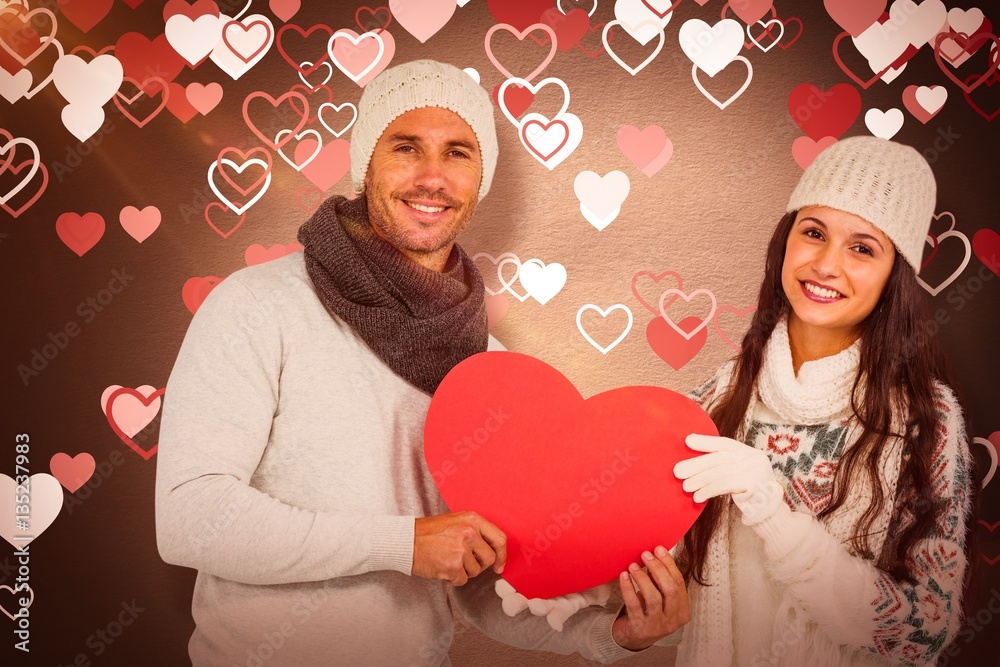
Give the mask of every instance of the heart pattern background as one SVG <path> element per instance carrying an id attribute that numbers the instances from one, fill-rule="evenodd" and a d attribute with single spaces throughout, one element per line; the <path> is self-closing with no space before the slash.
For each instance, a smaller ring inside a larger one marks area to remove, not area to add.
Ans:
<path id="1" fill-rule="evenodd" d="M 492 333 L 510 350 L 531 354 L 560 369 L 586 397 L 624 385 L 652 384 L 687 392 L 736 351 L 752 315 L 767 240 L 800 173 L 823 147 L 844 137 L 876 133 L 914 146 L 928 158 L 938 180 L 938 205 L 920 278 L 939 335 L 958 373 L 975 429 L 973 452 L 986 472 L 996 465 L 1000 323 L 1000 223 L 996 201 L 1000 83 L 996 11 L 987 3 L 924 1 L 913 12 L 909 0 L 727 3 L 722 0 L 491 0 L 322 3 L 317 0 L 78 1 L 0 0 L 0 262 L 7 291 L 3 423 L 9 433 L 31 434 L 31 474 L 51 474 L 45 493 L 63 493 L 64 505 L 33 543 L 32 622 L 40 637 L 27 664 L 70 663 L 95 627 L 104 627 L 121 600 L 144 597 L 149 615 L 107 653 L 116 664 L 139 664 L 152 650 L 174 665 L 185 661 L 192 575 L 159 560 L 153 528 L 153 487 L 161 396 L 187 326 L 208 293 L 232 271 L 298 251 L 294 232 L 326 196 L 350 194 L 349 142 L 363 86 L 388 66 L 427 56 L 470 69 L 495 100 L 500 159 L 493 187 L 460 241 L 484 273 Z M 988 586 L 1000 585 L 1000 532 L 980 527 Z M 1000 484 L 991 478 L 982 498 L 984 527 L 1000 520 Z M 979 635 L 950 664 L 983 664 L 994 649 Z M 575 664 L 572 659 L 523 653 L 497 645 L 489 649 L 529 664 Z M 493 646 L 476 632 L 461 633 L 452 660 Z M 11 546 L 0 541 L 0 585 L 13 583 Z M 659 649 L 634 664 L 671 664 L 673 650 Z M 6 641 L 0 648 L 2 664 L 21 659 Z M 13 455 L 0 461 L 0 473 L 14 477 Z M 875 23 L 893 19 L 898 30 L 880 32 Z"/>

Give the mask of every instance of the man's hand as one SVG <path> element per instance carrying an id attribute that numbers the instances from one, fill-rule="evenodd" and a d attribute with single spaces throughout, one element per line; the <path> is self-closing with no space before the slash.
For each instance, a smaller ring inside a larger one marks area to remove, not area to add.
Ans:
<path id="1" fill-rule="evenodd" d="M 502 572 L 506 558 L 506 535 L 496 526 L 473 511 L 460 512 L 415 519 L 415 530 L 412 575 L 426 578 L 446 580 L 457 586 L 461 586 L 490 566 L 498 573 Z"/>
<path id="2" fill-rule="evenodd" d="M 664 547 L 658 546 L 655 550 L 656 557 L 646 551 L 642 557 L 649 574 L 634 563 L 630 565 L 628 573 L 623 572 L 618 580 L 625 605 L 625 612 L 614 621 L 612 632 L 615 641 L 624 648 L 635 650 L 647 648 L 660 639 L 676 631 L 690 620 L 688 598 L 683 578 L 672 558 Z"/>

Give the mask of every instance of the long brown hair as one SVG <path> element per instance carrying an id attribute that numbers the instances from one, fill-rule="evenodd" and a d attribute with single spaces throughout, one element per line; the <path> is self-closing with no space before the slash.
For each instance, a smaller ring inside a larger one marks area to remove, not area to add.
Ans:
<path id="1" fill-rule="evenodd" d="M 864 478 L 872 490 L 872 498 L 855 527 L 849 543 L 855 553 L 874 560 L 869 541 L 871 527 L 887 503 L 896 503 L 899 498 L 885 498 L 878 480 L 879 456 L 892 435 L 904 436 L 904 456 L 896 490 L 913 522 L 887 542 L 875 565 L 900 579 L 913 581 L 910 554 L 917 541 L 930 533 L 936 516 L 950 499 L 933 496 L 931 470 L 938 415 L 935 405 L 935 379 L 956 390 L 950 368 L 935 337 L 927 331 L 928 311 L 912 267 L 897 254 L 889 277 L 875 309 L 860 325 L 860 364 L 852 395 L 852 407 L 862 431 L 857 442 L 845 451 L 836 469 L 832 501 L 817 517 L 822 518 L 841 507 L 854 480 Z M 710 413 L 721 435 L 735 438 L 742 427 L 762 365 L 765 346 L 779 318 L 791 308 L 780 282 L 786 243 L 795 221 L 796 211 L 783 215 L 769 242 L 757 309 L 737 355 L 729 390 L 719 397 Z M 712 498 L 684 540 L 681 566 L 686 579 L 705 585 L 704 568 L 710 540 L 721 519 L 724 497 Z M 894 406 L 907 406 L 905 434 L 890 433 Z M 972 474 L 969 491 L 975 504 L 978 488 L 977 474 Z M 971 550 L 972 525 L 967 526 L 966 543 Z M 867 386 L 879 389 L 866 392 L 860 379 L 867 378 Z M 970 557 L 967 576 L 974 567 Z"/>

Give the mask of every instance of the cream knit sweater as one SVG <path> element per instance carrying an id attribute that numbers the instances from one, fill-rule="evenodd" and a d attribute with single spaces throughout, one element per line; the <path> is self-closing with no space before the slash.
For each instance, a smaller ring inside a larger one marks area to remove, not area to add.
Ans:
<path id="1" fill-rule="evenodd" d="M 385 665 L 447 665 L 453 627 L 446 583 L 411 576 L 414 518 L 448 512 L 423 459 L 422 430 L 430 398 L 394 374 L 347 325 L 326 311 L 311 287 L 301 252 L 235 272 L 213 289 L 192 320 L 167 383 L 157 459 L 155 511 L 158 548 L 164 561 L 198 570 L 191 607 L 196 626 L 188 649 L 194 666 L 303 667 Z M 571 619 L 563 633 L 552 632 L 543 617 L 506 617 L 493 590 L 495 575 L 487 573 L 452 591 L 459 606 L 482 631 L 515 646 L 582 655 L 605 662 L 633 654 L 615 645 L 609 630 L 619 608 L 592 608 Z"/>
<path id="2" fill-rule="evenodd" d="M 962 579 L 966 565 L 964 550 L 969 508 L 970 456 L 960 409 L 949 388 L 937 385 L 938 438 L 932 459 L 933 488 L 927 491 L 942 502 L 932 533 L 916 547 L 916 584 L 898 580 L 851 551 L 845 542 L 863 507 L 853 502 L 821 521 L 814 517 L 831 501 L 833 475 L 843 451 L 854 442 L 847 414 L 827 406 L 828 421 L 814 418 L 795 424 L 786 417 L 798 396 L 811 414 L 823 401 L 814 384 L 841 385 L 834 373 L 843 371 L 844 363 L 856 364 L 856 350 L 807 364 L 794 376 L 782 321 L 777 336 L 785 335 L 782 345 L 770 345 L 768 352 L 782 351 L 782 358 L 770 360 L 762 373 L 773 373 L 762 385 L 767 387 L 748 416 L 745 443 L 767 452 L 778 479 L 785 488 L 785 503 L 774 517 L 749 527 L 742 523 L 740 511 L 730 503 L 721 533 L 726 544 L 709 565 L 721 587 L 690 585 L 692 622 L 668 640 L 682 640 L 677 665 L 730 665 L 803 667 L 843 665 L 932 664 L 959 628 Z M 896 496 L 892 456 L 885 461 L 883 475 L 891 481 L 887 492 L 897 500 L 885 518 L 883 532 L 874 541 L 879 548 L 913 520 L 907 509 L 916 498 Z M 729 382 L 733 366 L 731 361 L 691 395 L 708 410 Z"/>

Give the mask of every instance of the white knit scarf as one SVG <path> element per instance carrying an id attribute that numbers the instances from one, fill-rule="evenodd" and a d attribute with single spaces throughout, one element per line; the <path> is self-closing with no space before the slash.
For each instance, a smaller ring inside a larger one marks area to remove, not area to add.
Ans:
<path id="1" fill-rule="evenodd" d="M 836 355 L 804 363 L 795 377 L 788 335 L 787 318 L 783 316 L 778 322 L 766 346 L 756 388 L 737 439 L 745 440 L 757 399 L 791 424 L 816 424 L 833 422 L 851 415 L 851 391 L 859 369 L 860 340 Z M 709 544 L 704 573 L 710 586 L 704 587 L 692 581 L 688 589 L 692 614 L 691 622 L 685 627 L 676 665 L 696 665 L 700 667 L 727 667 L 734 664 L 733 632 L 729 558 L 729 511 L 738 511 L 729 502 Z M 881 553 L 892 513 L 902 449 L 897 439 L 883 449 L 880 464 L 885 506 L 872 525 L 868 543 L 873 553 Z M 822 521 L 829 533 L 846 545 L 871 498 L 871 487 L 860 477 L 850 488 L 845 503 Z M 781 660 L 784 665 L 827 665 L 839 665 L 844 660 L 835 646 L 827 640 L 824 647 L 813 641 L 800 642 Z M 808 616 L 786 592 L 774 620 L 774 636 L 807 636 Z M 726 393 L 732 380 L 732 364 L 721 372 L 715 394 L 716 399 Z M 862 429 L 853 419 L 848 429 L 845 451 L 857 442 Z M 898 420 L 893 420 L 893 431 L 898 433 Z"/>

